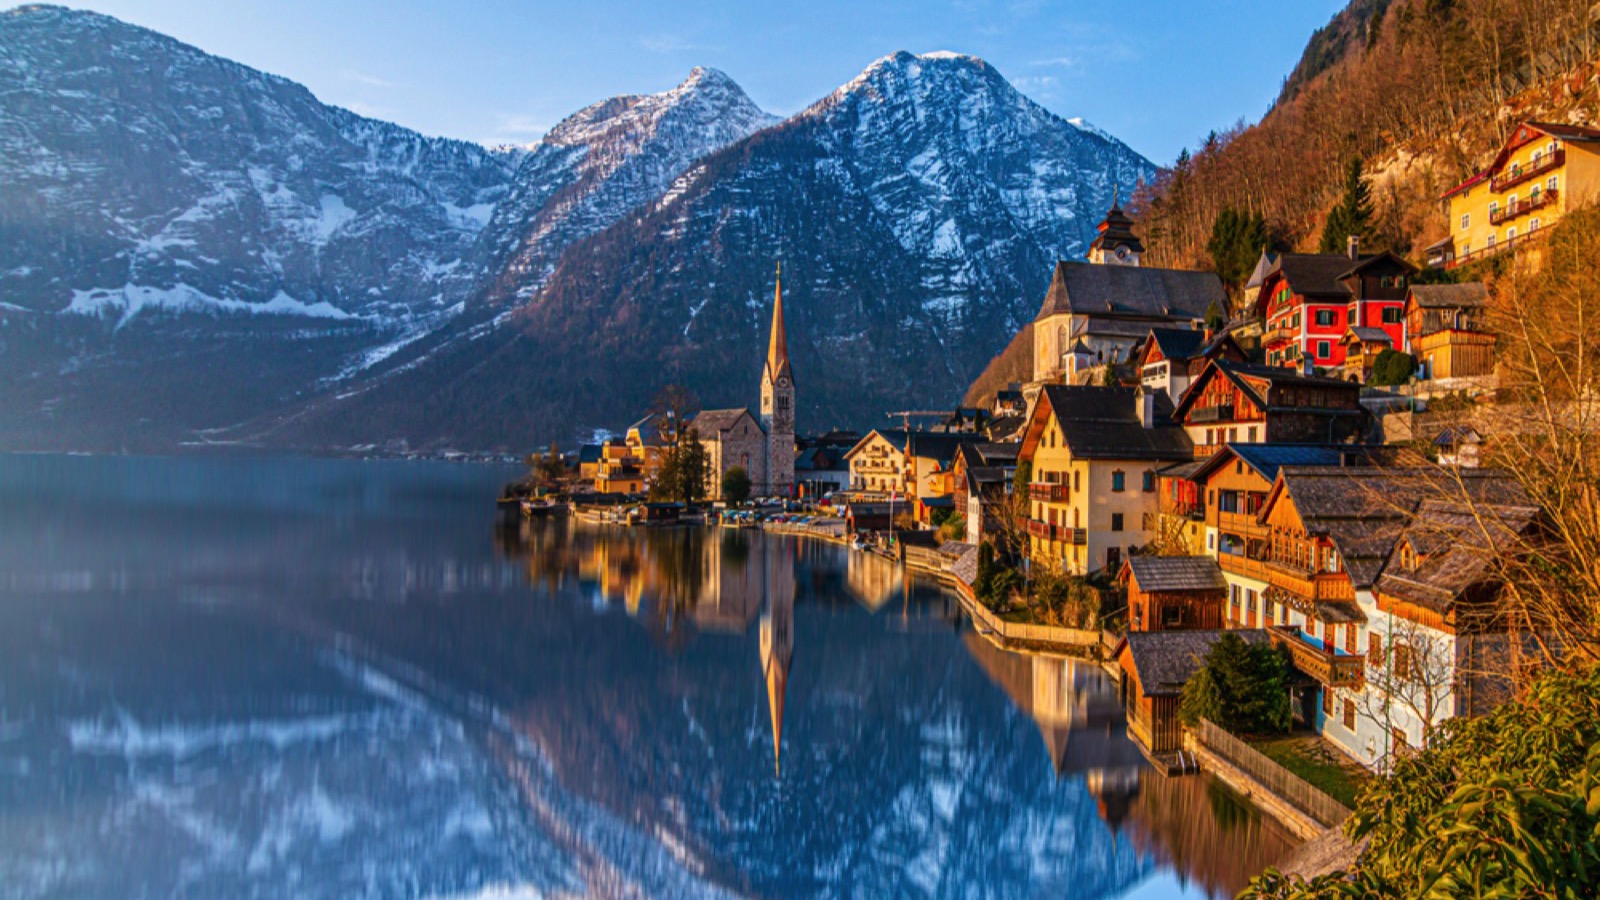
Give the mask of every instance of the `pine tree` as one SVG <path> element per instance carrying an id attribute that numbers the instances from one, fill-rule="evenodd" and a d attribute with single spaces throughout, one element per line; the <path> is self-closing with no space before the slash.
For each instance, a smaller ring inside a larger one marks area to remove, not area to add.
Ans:
<path id="1" fill-rule="evenodd" d="M 1338 204 L 1331 210 L 1325 223 L 1318 251 L 1325 253 L 1340 253 L 1346 250 L 1348 238 L 1353 235 L 1363 242 L 1370 240 L 1372 233 L 1373 210 L 1369 188 L 1363 177 L 1361 158 L 1357 157 L 1350 161 L 1346 173 L 1344 193 Z"/>

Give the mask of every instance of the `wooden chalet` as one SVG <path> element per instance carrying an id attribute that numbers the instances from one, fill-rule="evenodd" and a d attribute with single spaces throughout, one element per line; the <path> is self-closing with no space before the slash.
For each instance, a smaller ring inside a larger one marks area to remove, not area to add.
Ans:
<path id="1" fill-rule="evenodd" d="M 1178 752 L 1182 745 L 1182 725 L 1177 715 L 1178 702 L 1184 685 L 1201 667 L 1212 647 L 1223 634 L 1232 633 L 1249 643 L 1260 643 L 1269 640 L 1266 631 L 1179 630 L 1175 631 L 1130 631 L 1118 645 L 1116 657 L 1120 675 L 1120 692 L 1130 733 L 1140 745 L 1153 755 L 1164 756 Z"/>
<path id="2" fill-rule="evenodd" d="M 1428 379 L 1487 376 L 1494 372 L 1496 339 L 1485 327 L 1483 320 L 1488 304 L 1487 288 L 1482 282 L 1463 284 L 1413 285 L 1407 295 L 1405 310 L 1407 329 L 1407 351 L 1417 358 L 1420 377 Z"/>
<path id="3" fill-rule="evenodd" d="M 1226 443 L 1344 443 L 1363 439 L 1370 429 L 1370 416 L 1360 404 L 1360 386 L 1340 379 L 1309 375 L 1290 369 L 1217 359 L 1210 362 L 1180 400 L 1174 414 L 1190 437 L 1196 458 L 1209 456 Z"/>
<path id="4" fill-rule="evenodd" d="M 1345 380 L 1364 384 L 1370 379 L 1377 357 L 1386 350 L 1395 350 L 1392 336 L 1385 329 L 1369 326 L 1351 326 L 1339 341 L 1344 351 L 1343 371 Z"/>
<path id="5" fill-rule="evenodd" d="M 1184 392 L 1210 361 L 1220 358 L 1242 363 L 1250 361 L 1248 356 L 1228 332 L 1215 334 L 1208 329 L 1204 331 L 1169 328 L 1152 328 L 1137 349 L 1141 384 L 1148 390 L 1163 390 L 1175 404 L 1180 400 Z"/>
<path id="6" fill-rule="evenodd" d="M 1264 323 L 1263 344 L 1269 365 L 1299 367 L 1308 364 L 1320 367 L 1342 367 L 1345 358 L 1340 339 L 1350 327 L 1377 327 L 1389 332 L 1393 347 L 1405 345 L 1403 309 L 1409 279 L 1419 271 L 1409 262 L 1389 252 L 1366 256 L 1359 255 L 1353 242 L 1347 254 L 1279 254 L 1262 278 L 1256 308 Z"/>
<path id="7" fill-rule="evenodd" d="M 1136 556 L 1128 558 L 1119 577 L 1127 586 L 1129 618 L 1128 626 L 1131 631 L 1215 630 L 1225 627 L 1223 611 L 1228 586 L 1215 559 L 1207 556 Z"/>

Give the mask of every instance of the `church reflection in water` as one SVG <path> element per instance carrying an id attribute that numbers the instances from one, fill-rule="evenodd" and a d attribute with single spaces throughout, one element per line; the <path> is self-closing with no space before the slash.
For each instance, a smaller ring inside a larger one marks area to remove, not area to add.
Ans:
<path id="1" fill-rule="evenodd" d="M 1036 728 L 1040 746 L 1057 782 L 1082 782 L 1103 822 L 1139 852 L 1163 861 L 1214 896 L 1230 895 L 1296 845 L 1289 833 L 1206 776 L 1170 778 L 1151 769 L 1129 736 L 1112 679 L 1092 661 L 1007 651 L 959 624 L 956 605 L 944 591 L 880 557 L 821 544 L 731 529 L 585 527 L 565 524 L 535 525 L 501 531 L 496 538 L 501 555 L 524 566 L 528 581 L 551 589 L 576 587 L 598 606 L 623 609 L 666 653 L 698 655 L 690 649 L 699 634 L 756 635 L 758 658 L 746 671 L 759 674 L 766 705 L 762 744 L 770 737 L 773 774 L 782 782 L 786 763 L 800 748 L 792 728 L 785 745 L 785 707 L 804 724 L 807 705 L 837 700 L 808 695 L 821 674 L 837 681 L 837 674 L 805 670 L 806 693 L 791 697 L 796 651 L 796 602 L 836 614 L 871 615 L 888 634 L 944 630 L 954 635 L 950 665 L 957 665 L 962 651 Z M 841 647 L 799 647 L 801 666 L 837 665 Z"/>

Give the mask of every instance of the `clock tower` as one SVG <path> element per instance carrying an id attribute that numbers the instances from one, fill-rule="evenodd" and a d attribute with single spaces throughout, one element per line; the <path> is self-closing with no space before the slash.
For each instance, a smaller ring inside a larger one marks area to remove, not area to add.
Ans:
<path id="1" fill-rule="evenodd" d="M 761 385 L 761 422 L 766 432 L 767 478 L 766 493 L 771 496 L 791 497 L 794 483 L 795 414 L 793 375 L 788 355 L 782 297 L 780 262 L 778 270 L 769 348 Z"/>
<path id="2" fill-rule="evenodd" d="M 1091 263 L 1112 265 L 1139 266 L 1143 248 L 1142 243 L 1132 230 L 1135 222 L 1121 209 L 1116 188 L 1114 188 L 1113 203 L 1105 218 L 1097 227 L 1098 234 L 1091 243 L 1088 258 Z"/>

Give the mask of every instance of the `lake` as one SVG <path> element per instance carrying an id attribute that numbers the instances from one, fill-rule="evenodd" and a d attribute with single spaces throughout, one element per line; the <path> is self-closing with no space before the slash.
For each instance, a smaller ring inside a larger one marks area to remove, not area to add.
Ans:
<path id="1" fill-rule="evenodd" d="M 515 469 L 480 465 L 280 459 L 0 456 L 0 884 L 6 897 L 171 897 L 903 896 L 1226 897 L 1295 844 L 1282 829 L 1205 777 L 1169 779 L 1152 771 L 1125 736 L 1109 679 L 1091 664 L 1000 652 L 963 622 L 950 592 L 878 559 L 819 542 L 722 529 L 586 529 L 565 523 L 499 528 L 492 499 Z"/>

